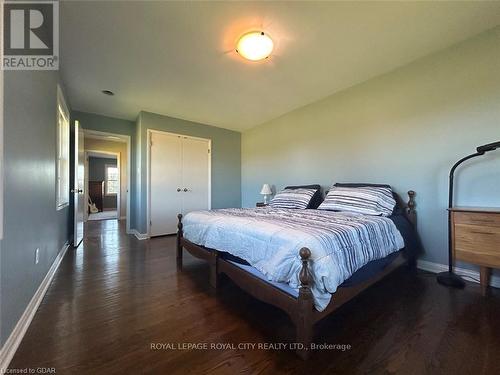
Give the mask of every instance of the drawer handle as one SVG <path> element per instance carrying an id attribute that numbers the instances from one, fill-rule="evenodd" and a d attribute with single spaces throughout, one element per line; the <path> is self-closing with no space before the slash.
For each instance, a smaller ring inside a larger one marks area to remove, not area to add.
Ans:
<path id="1" fill-rule="evenodd" d="M 474 234 L 489 235 L 493 235 L 496 233 L 484 232 L 476 231 L 472 231 L 470 232 Z"/>

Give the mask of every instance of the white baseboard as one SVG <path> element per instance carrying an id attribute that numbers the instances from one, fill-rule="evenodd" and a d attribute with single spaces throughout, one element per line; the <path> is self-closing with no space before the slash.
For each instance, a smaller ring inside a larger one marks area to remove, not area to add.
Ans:
<path id="1" fill-rule="evenodd" d="M 427 271 L 435 273 L 443 272 L 444 271 L 448 271 L 448 265 L 426 261 L 424 260 L 417 260 L 417 268 Z M 472 270 L 459 267 L 454 267 L 454 272 L 459 275 L 462 276 L 465 280 L 474 282 L 479 283 L 479 272 Z M 490 282 L 490 286 L 500 288 L 500 277 L 492 275 Z"/>
<path id="2" fill-rule="evenodd" d="M 148 234 L 139 233 L 138 231 L 134 229 L 129 229 L 131 230 L 127 233 L 133 235 L 139 240 L 145 240 L 150 238 Z"/>
<path id="3" fill-rule="evenodd" d="M 66 243 L 56 257 L 54 261 L 40 285 L 27 306 L 0 352 L 0 373 L 4 373 L 8 367 L 26 332 L 39 306 L 42 301 L 51 282 L 61 262 L 69 247 L 69 243 Z"/>

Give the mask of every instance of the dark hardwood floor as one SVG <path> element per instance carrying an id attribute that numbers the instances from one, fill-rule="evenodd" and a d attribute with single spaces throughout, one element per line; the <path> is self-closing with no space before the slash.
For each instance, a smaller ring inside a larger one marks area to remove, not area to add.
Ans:
<path id="1" fill-rule="evenodd" d="M 301 361 L 290 350 L 198 349 L 184 350 L 168 348 L 183 343 L 217 343 L 237 345 L 241 343 L 293 343 L 295 331 L 285 313 L 249 297 L 228 280 L 216 293 L 208 286 L 208 266 L 186 254 L 184 272 L 177 273 L 175 263 L 175 238 L 169 236 L 142 242 L 125 234 L 124 227 L 113 220 L 88 223 L 88 236 L 80 248 L 68 251 L 27 333 L 11 363 L 10 368 L 55 368 L 57 374 L 130 374 L 141 373 L 164 374 L 208 373 L 231 374 L 241 373 L 378 374 L 500 374 L 500 290 L 492 290 L 487 297 L 482 297 L 478 284 L 468 283 L 465 290 L 451 290 L 436 284 L 434 275 L 422 272 L 413 275 L 404 270 L 396 272 L 317 325 L 315 331 L 315 342 L 352 346 L 349 350 L 323 350 L 315 352 L 308 362 Z M 167 344 L 163 349 L 151 350 L 151 343 Z"/>

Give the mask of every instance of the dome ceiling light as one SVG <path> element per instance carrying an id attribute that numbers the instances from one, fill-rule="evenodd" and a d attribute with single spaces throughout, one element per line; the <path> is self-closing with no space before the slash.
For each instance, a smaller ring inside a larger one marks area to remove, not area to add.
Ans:
<path id="1" fill-rule="evenodd" d="M 241 36 L 237 43 L 236 48 L 236 52 L 242 56 L 246 59 L 252 61 L 257 61 L 262 60 L 268 58 L 273 50 L 274 45 L 272 39 L 268 35 L 261 31 L 254 31 L 245 34 Z"/>

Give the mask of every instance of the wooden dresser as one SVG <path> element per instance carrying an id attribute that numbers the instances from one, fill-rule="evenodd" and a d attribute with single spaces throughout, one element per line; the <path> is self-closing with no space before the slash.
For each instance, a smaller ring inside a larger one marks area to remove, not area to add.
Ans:
<path id="1" fill-rule="evenodd" d="M 480 266 L 480 282 L 482 287 L 483 293 L 485 293 L 490 281 L 491 268 L 500 268 L 500 207 L 496 208 L 466 207 L 455 207 L 450 209 L 451 213 L 452 231 L 452 246 L 454 259 L 471 263 Z"/>

